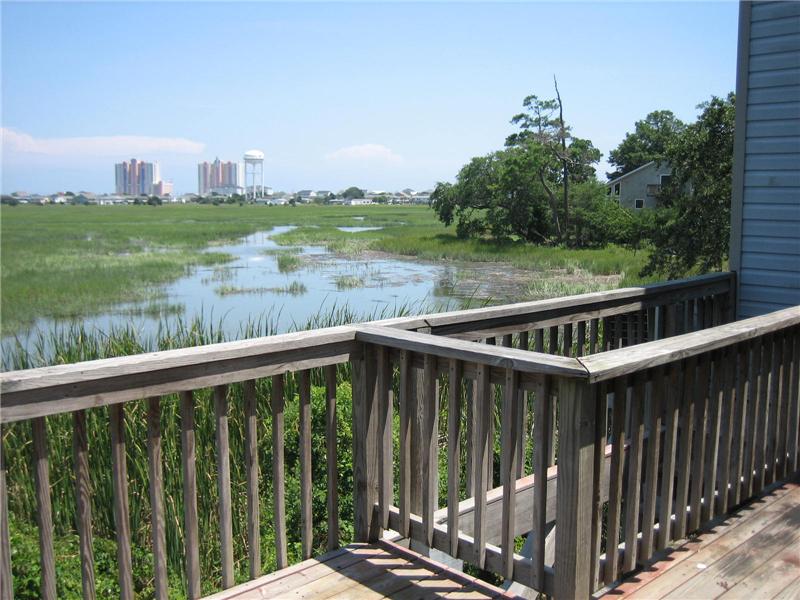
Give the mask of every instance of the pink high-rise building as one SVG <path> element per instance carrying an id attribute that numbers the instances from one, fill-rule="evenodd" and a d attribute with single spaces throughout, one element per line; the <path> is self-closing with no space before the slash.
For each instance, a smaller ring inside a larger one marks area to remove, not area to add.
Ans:
<path id="1" fill-rule="evenodd" d="M 239 164 L 231 161 L 221 161 L 217 157 L 212 163 L 204 162 L 198 164 L 198 194 L 205 195 L 217 188 L 233 189 L 240 186 Z"/>
<path id="2" fill-rule="evenodd" d="M 134 158 L 129 161 L 115 164 L 115 190 L 117 194 L 128 195 L 148 195 L 153 194 L 153 186 L 161 180 L 160 175 L 160 171 L 158 163 L 152 163 L 141 161 Z"/>

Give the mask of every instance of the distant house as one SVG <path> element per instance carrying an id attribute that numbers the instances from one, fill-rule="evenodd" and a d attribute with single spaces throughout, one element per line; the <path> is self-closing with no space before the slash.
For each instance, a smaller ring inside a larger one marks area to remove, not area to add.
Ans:
<path id="1" fill-rule="evenodd" d="M 317 197 L 317 193 L 312 190 L 301 190 L 296 193 L 297 198 L 302 202 L 309 202 L 313 199 Z"/>
<path id="2" fill-rule="evenodd" d="M 662 186 L 666 184 L 671 177 L 672 172 L 668 163 L 652 161 L 608 182 L 607 187 L 608 195 L 624 207 L 634 209 L 655 208 L 657 198 Z"/>
<path id="3" fill-rule="evenodd" d="M 415 192 L 412 198 L 412 203 L 420 205 L 430 205 L 432 190 L 425 190 L 427 191 Z"/>
<path id="4" fill-rule="evenodd" d="M 373 204 L 372 199 L 366 198 L 360 198 L 358 199 L 349 199 L 345 200 L 344 204 L 350 206 L 370 205 Z"/>

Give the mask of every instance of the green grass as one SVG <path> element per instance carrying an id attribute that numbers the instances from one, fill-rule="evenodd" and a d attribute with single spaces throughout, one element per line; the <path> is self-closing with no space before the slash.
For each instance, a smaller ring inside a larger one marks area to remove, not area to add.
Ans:
<path id="1" fill-rule="evenodd" d="M 276 237 L 287 248 L 267 251 L 276 254 L 281 271 L 290 272 L 302 264 L 295 249 L 301 244 L 319 244 L 345 256 L 357 257 L 367 251 L 378 251 L 433 261 L 502 262 L 534 271 L 576 267 L 593 274 L 623 274 L 623 286 L 641 282 L 637 275 L 646 260 L 646 252 L 636 253 L 616 246 L 592 251 L 533 246 L 519 242 L 499 243 L 487 240 L 460 240 L 437 220 L 434 212 L 426 207 L 401 206 L 343 207 L 309 206 L 291 207 L 179 205 L 154 207 L 1 206 L 0 211 L 0 243 L 2 274 L 0 297 L 2 335 L 11 334 L 43 317 L 63 319 L 86 317 L 109 309 L 116 304 L 158 299 L 162 286 L 186 274 L 197 265 L 220 265 L 210 278 L 224 284 L 227 276 L 224 264 L 232 258 L 225 254 L 203 250 L 279 225 L 295 225 L 299 228 Z M 348 225 L 379 226 L 383 229 L 356 233 L 339 231 L 336 227 Z"/>
<path id="2" fill-rule="evenodd" d="M 240 287 L 228 285 L 219 286 L 215 289 L 215 293 L 221 296 L 236 295 L 273 293 L 278 294 L 286 294 L 294 296 L 298 296 L 307 293 L 307 288 L 302 282 L 294 281 L 287 286 L 277 287 Z"/>
<path id="3" fill-rule="evenodd" d="M 365 283 L 364 278 L 354 275 L 340 275 L 335 278 L 335 282 L 337 289 L 342 290 L 359 288 L 364 287 Z"/>
<path id="4" fill-rule="evenodd" d="M 302 267 L 302 261 L 296 254 L 279 254 L 277 257 L 277 264 L 279 272 L 286 273 L 294 272 Z"/>

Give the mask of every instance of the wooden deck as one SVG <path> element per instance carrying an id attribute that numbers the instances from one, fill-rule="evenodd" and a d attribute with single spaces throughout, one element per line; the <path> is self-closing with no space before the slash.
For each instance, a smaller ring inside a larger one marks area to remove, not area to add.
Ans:
<path id="1" fill-rule="evenodd" d="M 386 598 L 414 600 L 445 598 L 453 600 L 486 600 L 494 598 L 517 598 L 503 590 L 454 570 L 393 543 L 382 540 L 375 544 L 353 544 L 208 597 L 204 600 L 255 599 L 313 598 L 317 600 L 328 598 L 360 600 Z"/>
<path id="2" fill-rule="evenodd" d="M 783 484 L 725 517 L 722 521 L 679 546 L 650 567 L 628 578 L 603 596 L 607 600 L 625 598 L 649 599 L 660 598 L 721 598 L 728 599 L 741 598 L 756 599 L 765 598 L 800 599 L 800 484 L 796 481 Z"/>

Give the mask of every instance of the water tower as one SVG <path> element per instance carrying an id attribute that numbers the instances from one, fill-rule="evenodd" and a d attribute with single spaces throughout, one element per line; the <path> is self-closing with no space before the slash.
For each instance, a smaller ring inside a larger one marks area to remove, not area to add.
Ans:
<path id="1" fill-rule="evenodd" d="M 247 198 L 251 198 L 264 197 L 264 181 L 263 177 L 264 153 L 258 150 L 249 150 L 244 155 L 245 194 Z"/>

